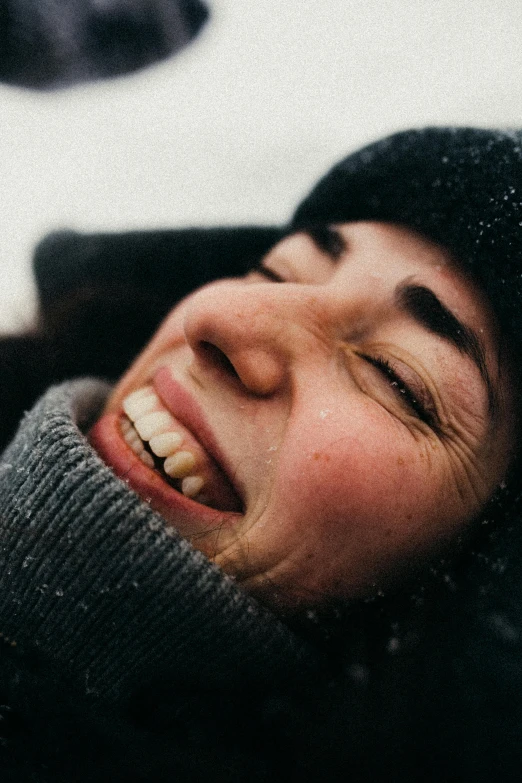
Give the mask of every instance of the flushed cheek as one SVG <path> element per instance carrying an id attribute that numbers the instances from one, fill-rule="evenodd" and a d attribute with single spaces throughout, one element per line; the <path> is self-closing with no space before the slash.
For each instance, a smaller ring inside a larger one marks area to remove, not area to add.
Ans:
<path id="1" fill-rule="evenodd" d="M 274 516 L 273 521 L 277 522 L 262 541 L 263 548 L 269 542 L 275 555 L 284 555 L 284 559 L 276 558 L 277 570 L 269 574 L 272 580 L 291 592 L 296 598 L 310 596 L 325 598 L 338 595 L 350 597 L 369 594 L 377 583 L 384 586 L 383 578 L 394 569 L 398 547 L 396 522 L 397 516 L 396 503 L 390 502 L 398 482 L 394 477 L 376 477 L 374 464 L 370 467 L 362 457 L 360 461 L 343 460 L 339 454 L 317 449 L 305 463 L 301 462 L 294 476 L 288 476 L 286 494 L 281 496 L 284 519 Z M 287 498 L 294 498 L 295 502 L 289 503 Z M 272 542 L 267 540 L 270 531 Z"/>
<path id="2" fill-rule="evenodd" d="M 367 548 L 384 555 L 387 545 L 407 550 L 431 546 L 431 539 L 440 533 L 441 508 L 446 502 L 443 484 L 436 465 L 411 448 L 411 435 L 402 440 L 395 430 L 389 433 L 382 429 L 374 436 L 368 424 L 355 430 L 352 423 L 352 431 L 341 438 L 337 427 L 337 437 L 319 441 L 316 435 L 315 447 L 308 450 L 297 448 L 282 453 L 281 468 L 277 477 L 277 494 L 280 499 L 295 498 L 291 514 L 287 515 L 287 534 L 300 541 L 306 536 L 314 548 L 335 547 L 346 547 L 353 552 L 355 547 Z M 437 531 L 433 523 L 437 519 Z"/>
<path id="3" fill-rule="evenodd" d="M 394 490 L 406 475 L 412 472 L 415 455 L 412 451 L 412 439 L 410 433 L 401 430 L 390 422 L 390 415 L 385 411 L 354 400 L 347 415 L 345 406 L 340 409 L 343 415 L 336 415 L 334 405 L 331 414 L 327 408 L 319 412 L 320 421 L 311 426 L 302 425 L 301 443 L 311 443 L 312 447 L 303 452 L 310 469 L 319 486 L 329 487 L 329 492 L 343 497 L 346 484 L 351 488 L 347 495 L 353 500 L 382 494 L 382 490 Z"/>
<path id="4" fill-rule="evenodd" d="M 374 594 L 376 590 L 383 589 L 409 569 L 412 561 L 429 554 L 437 542 L 428 519 L 424 517 L 413 487 L 409 493 L 400 492 L 400 475 L 396 473 L 384 475 L 375 463 L 366 465 L 366 473 L 362 458 L 360 464 L 344 463 L 348 471 L 325 476 L 323 472 L 310 472 L 307 486 L 296 484 L 294 495 L 299 498 L 299 505 L 291 509 L 286 528 L 285 551 L 289 553 L 284 567 L 279 569 L 283 585 L 287 581 L 297 595 L 308 593 L 323 597 L 343 595 L 354 598 Z M 318 483 L 314 481 L 315 475 L 322 478 Z"/>
<path id="5" fill-rule="evenodd" d="M 431 554 L 436 546 L 455 531 L 450 511 L 447 519 L 441 521 L 441 508 L 447 507 L 444 501 L 444 473 L 436 462 L 422 457 L 423 451 L 413 449 L 411 436 L 380 428 L 373 433 L 367 419 L 345 423 L 343 436 L 340 422 L 330 430 L 325 424 L 318 429 L 310 426 L 311 420 L 308 416 L 300 427 L 289 431 L 280 453 L 279 469 L 274 479 L 269 512 L 263 519 L 262 529 L 253 526 L 250 553 L 261 552 L 264 570 L 276 582 L 296 596 L 365 595 L 385 587 L 409 568 L 412 561 Z M 314 443 L 314 447 L 306 448 L 306 443 Z"/>
<path id="6" fill-rule="evenodd" d="M 295 441 L 295 447 L 282 450 L 277 482 L 277 495 L 295 498 L 304 518 L 313 518 L 316 532 L 331 526 L 333 520 L 342 520 L 342 529 L 355 531 L 358 525 L 365 525 L 368 519 L 373 521 L 394 508 L 405 479 L 410 481 L 411 467 L 405 457 L 399 461 L 395 452 L 389 454 L 385 437 L 379 444 L 371 443 L 367 426 L 354 431 L 353 423 L 351 433 L 339 436 L 343 429 L 334 426 L 328 437 L 321 439 L 311 432 L 303 431 Z M 300 448 L 307 442 L 315 443 L 312 448 Z"/>

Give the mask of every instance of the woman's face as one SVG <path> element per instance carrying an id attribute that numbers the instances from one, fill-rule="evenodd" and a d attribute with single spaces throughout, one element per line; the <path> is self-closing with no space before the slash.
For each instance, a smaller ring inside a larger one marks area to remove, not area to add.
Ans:
<path id="1" fill-rule="evenodd" d="M 348 598 L 372 594 L 463 532 L 503 478 L 512 450 L 512 390 L 505 368 L 500 367 L 492 315 L 486 302 L 472 282 L 456 269 L 443 251 L 408 230 L 388 224 L 362 222 L 288 236 L 268 253 L 259 272 L 205 286 L 175 307 L 117 387 L 90 438 L 104 460 L 193 545 L 262 599 L 281 606 L 316 605 L 333 596 Z M 123 407 L 142 435 L 138 440 Z"/>

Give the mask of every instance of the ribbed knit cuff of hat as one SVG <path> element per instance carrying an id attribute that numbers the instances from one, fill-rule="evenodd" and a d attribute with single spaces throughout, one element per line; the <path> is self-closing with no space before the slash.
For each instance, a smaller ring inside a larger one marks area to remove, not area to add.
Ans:
<path id="1" fill-rule="evenodd" d="M 50 389 L 22 422 L 18 434 L 0 460 L 0 631 L 14 658 L 50 661 L 57 671 L 65 672 L 83 698 L 111 714 L 124 709 L 137 691 L 160 681 L 164 686 L 245 688 L 267 682 L 277 682 L 295 672 L 307 673 L 314 664 L 312 651 L 273 615 L 260 606 L 178 534 L 167 531 L 162 519 L 102 463 L 83 435 L 99 412 L 108 388 L 95 380 L 80 380 Z"/>

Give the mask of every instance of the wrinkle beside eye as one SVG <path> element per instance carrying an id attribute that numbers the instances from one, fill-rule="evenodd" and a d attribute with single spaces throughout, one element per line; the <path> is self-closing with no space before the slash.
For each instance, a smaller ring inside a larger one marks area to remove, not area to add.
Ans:
<path id="1" fill-rule="evenodd" d="M 468 507 L 470 503 L 477 510 L 481 507 L 488 495 L 488 490 L 484 464 L 482 473 L 479 467 L 480 463 L 476 453 L 471 450 L 460 439 L 455 439 L 447 449 L 452 480 L 457 494 L 464 506 Z"/>
<path id="2" fill-rule="evenodd" d="M 443 424 L 441 432 L 444 440 L 450 443 L 460 441 L 467 444 L 470 452 L 478 452 L 481 446 L 489 440 L 488 433 L 490 426 L 490 417 L 479 400 L 467 394 L 469 399 L 463 400 L 463 394 L 451 387 L 448 395 L 439 399 Z"/>

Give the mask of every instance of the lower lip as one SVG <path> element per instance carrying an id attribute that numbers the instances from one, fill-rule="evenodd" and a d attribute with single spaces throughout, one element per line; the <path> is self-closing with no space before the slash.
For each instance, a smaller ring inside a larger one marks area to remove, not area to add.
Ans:
<path id="1" fill-rule="evenodd" d="M 241 514 L 230 512 L 217 511 L 186 497 L 172 487 L 154 470 L 144 464 L 123 439 L 120 426 L 120 416 L 114 412 L 101 417 L 88 434 L 90 442 L 102 460 L 146 502 L 156 511 L 161 514 L 169 525 L 175 527 L 183 536 L 189 536 L 225 524 L 233 525 L 241 518 Z"/>

